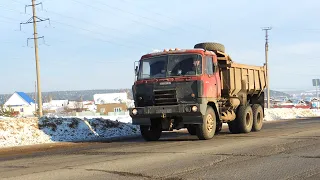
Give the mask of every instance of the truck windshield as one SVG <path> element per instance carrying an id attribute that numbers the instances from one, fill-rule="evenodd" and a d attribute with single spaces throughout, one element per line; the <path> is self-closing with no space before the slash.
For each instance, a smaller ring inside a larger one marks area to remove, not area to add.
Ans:
<path id="1" fill-rule="evenodd" d="M 201 55 L 195 54 L 187 54 L 185 55 L 170 55 L 158 56 L 146 59 L 141 60 L 140 65 L 138 77 L 138 79 L 142 79 L 159 78 L 164 77 L 185 76 L 200 75 L 202 72 L 202 62 L 201 64 L 202 59 Z"/>

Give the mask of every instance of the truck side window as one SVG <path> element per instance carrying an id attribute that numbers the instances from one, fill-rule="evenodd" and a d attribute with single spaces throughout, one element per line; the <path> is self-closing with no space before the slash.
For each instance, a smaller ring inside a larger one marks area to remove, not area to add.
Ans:
<path id="1" fill-rule="evenodd" d="M 208 75 L 212 75 L 213 73 L 213 61 L 212 57 L 208 56 L 206 58 L 206 72 Z"/>

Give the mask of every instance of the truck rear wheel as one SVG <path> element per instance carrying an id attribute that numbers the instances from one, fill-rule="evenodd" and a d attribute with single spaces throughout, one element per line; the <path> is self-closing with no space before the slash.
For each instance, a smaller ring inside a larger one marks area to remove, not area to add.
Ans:
<path id="1" fill-rule="evenodd" d="M 197 135 L 200 140 L 207 140 L 213 138 L 214 134 L 215 136 L 216 124 L 216 116 L 214 111 L 212 107 L 208 106 L 206 112 L 206 113 L 203 117 L 203 122 L 201 125 L 197 125 L 197 129 L 196 131 Z"/>
<path id="2" fill-rule="evenodd" d="M 237 116 L 236 121 L 238 122 L 239 132 L 242 133 L 248 133 L 252 130 L 253 120 L 253 114 L 251 106 L 240 106 L 237 112 Z"/>
<path id="3" fill-rule="evenodd" d="M 252 106 L 253 116 L 253 122 L 252 131 L 260 131 L 262 129 L 263 123 L 263 116 L 264 118 L 262 106 L 259 104 L 255 104 Z"/>
<path id="4" fill-rule="evenodd" d="M 140 125 L 140 129 L 142 137 L 147 141 L 156 141 L 160 139 L 162 132 L 161 121 L 157 122 L 158 121 L 152 121 L 151 126 L 147 125 Z"/>
<path id="5" fill-rule="evenodd" d="M 235 134 L 238 133 L 248 133 L 252 130 L 253 120 L 253 112 L 251 106 L 245 106 L 241 105 L 243 106 L 239 106 L 237 111 L 236 118 L 235 120 L 228 123 L 229 128 L 230 132 Z"/>
<path id="6" fill-rule="evenodd" d="M 188 124 L 187 129 L 190 135 L 196 135 L 196 125 L 189 125 Z"/>

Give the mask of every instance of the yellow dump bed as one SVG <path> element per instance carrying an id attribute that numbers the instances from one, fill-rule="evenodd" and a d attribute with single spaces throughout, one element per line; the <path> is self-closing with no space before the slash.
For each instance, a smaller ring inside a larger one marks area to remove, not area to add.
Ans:
<path id="1" fill-rule="evenodd" d="M 231 60 L 230 56 L 224 53 L 220 53 L 218 57 L 218 61 L 220 69 L 222 96 L 237 96 L 240 91 L 245 91 L 249 95 L 260 94 L 265 88 L 267 83 L 266 80 L 266 70 L 265 66 L 254 66 L 235 63 Z"/>

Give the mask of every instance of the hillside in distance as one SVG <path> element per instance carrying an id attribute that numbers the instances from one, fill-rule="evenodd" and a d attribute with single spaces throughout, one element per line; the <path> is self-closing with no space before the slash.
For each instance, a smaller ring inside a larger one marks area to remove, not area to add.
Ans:
<path id="1" fill-rule="evenodd" d="M 61 91 L 43 92 L 42 94 L 42 98 L 44 103 L 49 101 L 49 97 L 51 96 L 53 100 L 64 100 L 69 99 L 67 100 L 77 101 L 81 100 L 86 101 L 92 101 L 93 99 L 93 95 L 96 94 L 113 93 L 128 92 L 128 98 L 131 99 L 132 99 L 132 94 L 131 89 L 106 89 L 104 90 L 85 90 L 65 91 Z M 12 94 L 2 94 L 4 95 L 0 95 L 0 104 L 4 104 L 6 101 Z M 27 93 L 30 97 L 34 99 L 34 93 Z"/>
<path id="2" fill-rule="evenodd" d="M 96 94 L 111 93 L 128 92 L 128 97 L 129 99 L 133 99 L 132 93 L 131 89 L 106 89 L 104 90 L 83 90 L 67 91 L 63 91 L 43 92 L 42 94 L 44 103 L 49 101 L 49 97 L 51 96 L 53 100 L 64 100 L 68 99 L 69 100 L 76 101 L 80 100 L 87 101 L 93 100 L 93 95 Z M 281 97 L 285 96 L 286 97 L 290 97 L 292 96 L 288 94 L 283 92 L 278 91 L 270 90 L 271 97 Z M 11 95 L 12 94 L 2 94 L 4 95 L 0 95 L 0 104 L 4 104 L 6 101 Z M 30 97 L 34 99 L 34 93 L 27 93 Z"/>
<path id="3" fill-rule="evenodd" d="M 270 91 L 270 96 L 275 98 L 278 97 L 289 97 L 287 98 L 291 97 L 291 95 L 287 93 L 279 91 L 271 90 Z M 266 96 L 266 93 L 265 94 Z"/>

